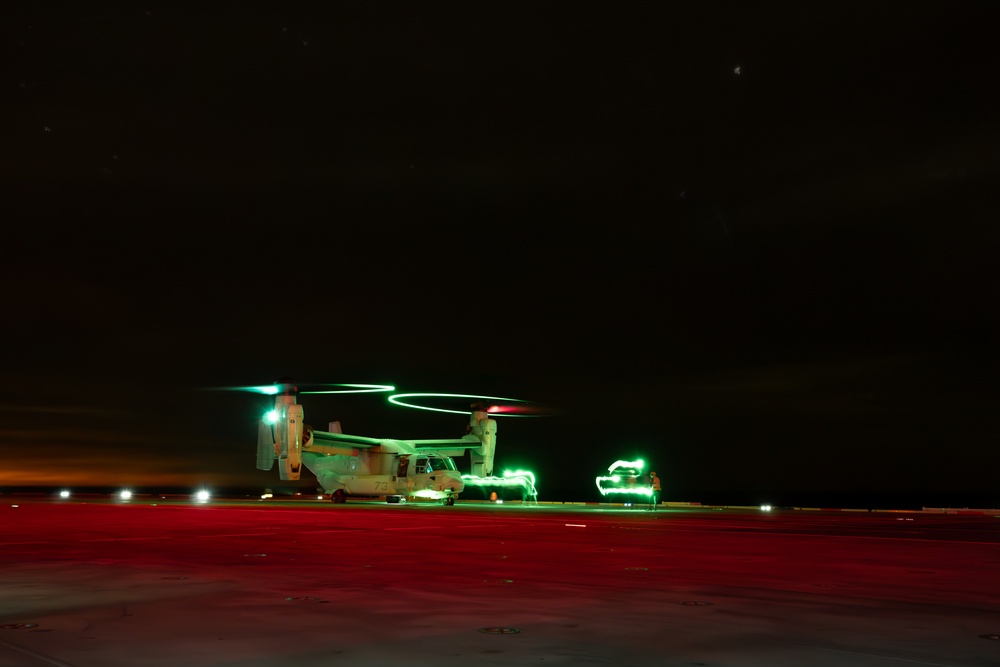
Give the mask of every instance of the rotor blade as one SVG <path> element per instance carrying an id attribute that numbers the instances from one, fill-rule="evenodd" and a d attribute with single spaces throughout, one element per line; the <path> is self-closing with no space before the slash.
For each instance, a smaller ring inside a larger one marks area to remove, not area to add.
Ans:
<path id="1" fill-rule="evenodd" d="M 419 393 L 406 393 L 394 394 L 388 397 L 389 403 L 403 407 L 454 414 L 467 414 L 471 411 L 484 411 L 494 416 L 525 417 L 539 417 L 556 415 L 558 411 L 533 402 L 512 398 L 506 398 L 473 394 L 433 393 L 423 392 Z"/>
<path id="2" fill-rule="evenodd" d="M 349 383 L 343 383 L 339 384 L 315 385 L 303 385 L 307 388 L 300 389 L 300 394 L 340 394 L 363 393 L 378 393 L 395 391 L 395 387 L 391 385 L 375 384 Z"/>
<path id="3" fill-rule="evenodd" d="M 557 411 L 553 409 L 539 404 L 525 403 L 518 404 L 497 404 L 488 406 L 486 410 L 490 415 L 503 416 L 542 417 L 556 415 Z"/>
<path id="4" fill-rule="evenodd" d="M 253 393 L 264 395 L 276 395 L 285 391 L 289 388 L 297 388 L 295 393 L 302 394 L 338 394 L 391 392 L 395 390 L 395 386 L 382 384 L 342 383 L 297 383 L 289 381 L 267 385 L 245 386 L 212 387 L 208 389 L 219 391 L 233 391 Z"/>
<path id="5" fill-rule="evenodd" d="M 279 385 L 273 385 L 250 386 L 235 386 L 213 387 L 203 388 L 208 391 L 228 391 L 245 392 L 266 395 L 275 395 L 280 393 L 281 389 Z"/>

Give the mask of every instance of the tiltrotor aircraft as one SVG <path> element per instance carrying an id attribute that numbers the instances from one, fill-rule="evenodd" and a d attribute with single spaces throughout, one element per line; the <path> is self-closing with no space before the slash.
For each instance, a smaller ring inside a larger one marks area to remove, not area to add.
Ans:
<path id="1" fill-rule="evenodd" d="M 496 442 L 497 424 L 490 416 L 487 408 L 480 405 L 472 407 L 466 435 L 456 439 L 410 440 L 375 438 L 342 433 L 339 421 L 329 423 L 328 431 L 315 430 L 304 422 L 303 407 L 297 403 L 298 388 L 290 381 L 280 380 L 269 393 L 275 393 L 274 409 L 261 418 L 258 432 L 257 469 L 272 470 L 277 460 L 281 480 L 299 480 L 303 465 L 315 475 L 325 494 L 329 494 L 333 503 L 344 503 L 348 496 L 385 497 L 387 502 L 398 503 L 412 497 L 442 500 L 445 505 L 452 505 L 466 487 L 452 457 L 470 453 L 473 477 L 487 477 L 492 474 Z"/>

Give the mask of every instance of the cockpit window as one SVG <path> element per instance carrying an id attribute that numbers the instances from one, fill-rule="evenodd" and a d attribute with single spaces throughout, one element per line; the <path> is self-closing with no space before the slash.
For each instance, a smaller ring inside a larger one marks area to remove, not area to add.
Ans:
<path id="1" fill-rule="evenodd" d="M 429 466 L 431 470 L 457 470 L 456 466 L 452 458 L 448 457 L 435 457 L 428 460 Z"/>
<path id="2" fill-rule="evenodd" d="M 457 467 L 454 461 L 451 457 L 436 456 L 432 456 L 428 458 L 417 458 L 415 464 L 415 473 L 418 474 L 430 473 L 436 471 L 452 470 L 457 471 Z"/>

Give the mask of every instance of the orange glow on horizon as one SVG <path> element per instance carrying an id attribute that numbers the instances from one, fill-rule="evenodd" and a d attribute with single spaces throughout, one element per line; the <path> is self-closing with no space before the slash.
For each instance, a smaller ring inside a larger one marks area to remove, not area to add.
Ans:
<path id="1" fill-rule="evenodd" d="M 218 486 L 256 486 L 260 483 L 251 476 L 229 475 L 222 473 L 186 473 L 182 472 L 166 473 L 142 470 L 126 471 L 108 471 L 77 469 L 72 471 L 49 470 L 30 468 L 0 470 L 0 487 L 36 486 L 49 487 L 127 486 L 142 487 L 183 487 L 207 484 Z"/>

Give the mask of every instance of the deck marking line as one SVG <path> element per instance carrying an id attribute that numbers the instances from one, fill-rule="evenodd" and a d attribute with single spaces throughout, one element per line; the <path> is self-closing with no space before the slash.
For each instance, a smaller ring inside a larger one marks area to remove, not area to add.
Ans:
<path id="1" fill-rule="evenodd" d="M 852 655 L 864 656 L 918 665 L 924 665 L 932 667 L 956 667 L 951 663 L 943 663 L 929 662 L 918 660 L 914 660 L 906 658 L 901 658 L 873 653 L 857 651 L 853 651 L 842 649 L 837 649 L 826 647 L 809 647 L 821 650 Z"/>
<path id="2" fill-rule="evenodd" d="M 75 667 L 77 666 L 44 655 L 7 642 L 0 640 L 0 645 L 27 655 L 40 661 L 45 662 L 56 667 Z"/>

